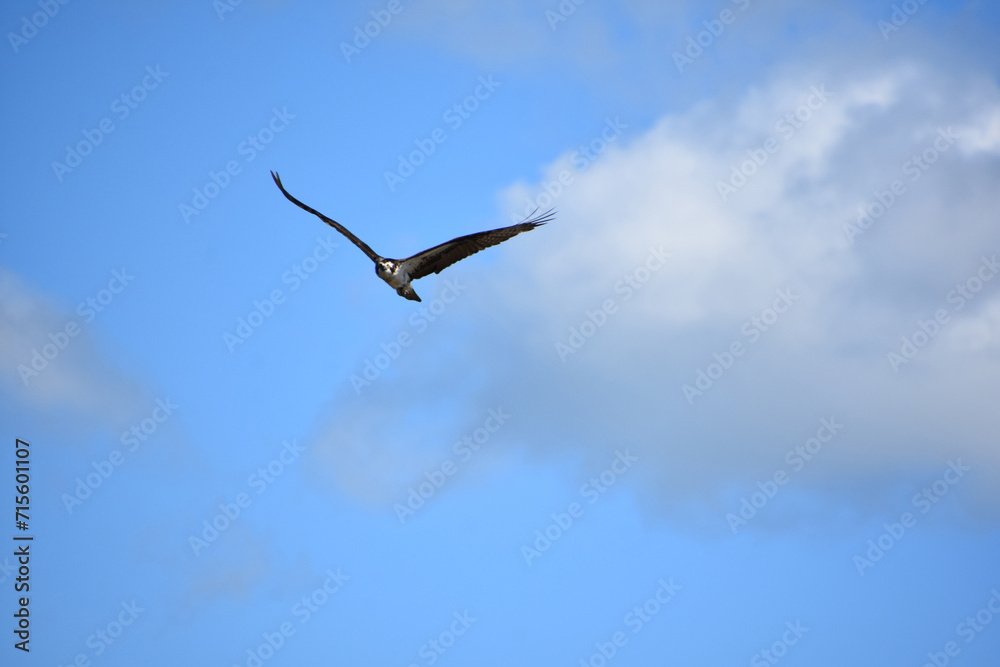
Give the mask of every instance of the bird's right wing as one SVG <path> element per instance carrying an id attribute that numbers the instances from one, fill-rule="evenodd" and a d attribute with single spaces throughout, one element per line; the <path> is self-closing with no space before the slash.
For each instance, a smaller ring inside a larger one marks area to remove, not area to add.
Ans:
<path id="1" fill-rule="evenodd" d="M 346 237 L 366 254 L 371 259 L 376 263 L 382 258 L 373 251 L 370 247 L 351 232 L 346 227 L 299 201 L 285 190 L 278 174 L 272 171 L 271 174 L 276 184 L 287 199 L 301 208 L 313 214 L 338 231 Z"/>

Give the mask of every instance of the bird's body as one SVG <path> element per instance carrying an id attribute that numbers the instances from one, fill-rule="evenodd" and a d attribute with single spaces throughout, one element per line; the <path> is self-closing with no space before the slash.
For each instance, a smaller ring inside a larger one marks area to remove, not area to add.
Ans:
<path id="1" fill-rule="evenodd" d="M 384 258 L 376 263 L 376 274 L 391 287 L 397 290 L 397 293 L 409 299 L 420 301 L 414 290 L 410 285 L 411 279 L 405 268 L 400 261 Z"/>
<path id="2" fill-rule="evenodd" d="M 554 209 L 515 225 L 456 238 L 405 259 L 393 259 L 380 256 L 344 226 L 297 200 L 285 190 L 278 175 L 272 171 L 273 179 L 286 198 L 301 208 L 315 215 L 349 239 L 376 264 L 376 274 L 401 296 L 410 300 L 421 301 L 410 283 L 432 273 L 439 273 L 449 266 L 481 250 L 503 242 L 525 231 L 529 231 L 552 220 L 554 216 Z"/>

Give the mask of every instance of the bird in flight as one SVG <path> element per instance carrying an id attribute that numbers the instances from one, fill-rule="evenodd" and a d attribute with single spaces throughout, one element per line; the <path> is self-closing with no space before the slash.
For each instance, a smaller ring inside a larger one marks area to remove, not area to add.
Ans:
<path id="1" fill-rule="evenodd" d="M 344 226 L 296 199 L 284 188 L 278 174 L 272 171 L 271 174 L 276 184 L 287 199 L 301 208 L 315 215 L 346 237 L 366 254 L 376 264 L 376 274 L 404 298 L 415 301 L 422 301 L 410 283 L 433 273 L 437 274 L 449 266 L 484 249 L 501 243 L 523 232 L 529 231 L 554 219 L 556 214 L 553 209 L 514 225 L 493 230 L 471 234 L 453 239 L 405 259 L 393 259 L 380 256 Z"/>

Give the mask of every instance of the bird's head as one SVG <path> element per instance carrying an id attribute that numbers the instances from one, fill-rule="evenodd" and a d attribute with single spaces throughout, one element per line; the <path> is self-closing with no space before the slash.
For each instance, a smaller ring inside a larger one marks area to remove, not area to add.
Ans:
<path id="1" fill-rule="evenodd" d="M 389 260 L 384 259 L 376 262 L 376 271 L 377 275 L 381 276 L 386 275 L 390 275 L 395 271 L 395 266 L 393 262 Z"/>

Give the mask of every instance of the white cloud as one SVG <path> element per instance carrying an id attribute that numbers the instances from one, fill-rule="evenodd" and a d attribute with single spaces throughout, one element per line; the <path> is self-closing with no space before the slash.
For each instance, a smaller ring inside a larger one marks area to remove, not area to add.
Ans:
<path id="1" fill-rule="evenodd" d="M 503 403 L 518 417 L 507 437 L 537 452 L 577 451 L 597 462 L 627 442 L 643 460 L 639 493 L 658 511 L 680 519 L 695 505 L 719 516 L 732 489 L 747 489 L 786 465 L 785 452 L 815 434 L 819 418 L 832 416 L 846 426 L 818 460 L 795 478 L 796 492 L 815 493 L 862 506 L 895 488 L 890 481 L 935 473 L 952 457 L 974 466 L 964 492 L 990 512 L 1000 511 L 1000 457 L 994 440 L 1000 421 L 994 412 L 971 409 L 1000 392 L 1000 356 L 994 342 L 1000 280 L 990 284 L 911 360 L 894 370 L 886 357 L 938 309 L 952 309 L 948 291 L 975 271 L 982 254 L 1000 250 L 996 172 L 984 173 L 981 160 L 947 142 L 947 127 L 962 128 L 962 137 L 988 135 L 1000 91 L 983 80 L 909 61 L 875 71 L 818 65 L 779 74 L 731 105 L 705 104 L 663 118 L 647 131 L 619 141 L 558 196 L 559 220 L 504 249 L 509 259 L 466 297 L 477 308 L 478 330 L 442 355 L 414 349 L 398 361 L 401 379 L 384 378 L 382 397 L 405 397 L 416 414 L 442 391 L 454 396 L 461 381 L 437 375 L 462 359 L 482 359 L 489 383 L 467 396 L 470 415 L 484 405 Z M 736 340 L 747 350 L 691 405 L 682 391 Z M 561 361 L 556 348 L 609 298 L 618 306 L 580 350 Z M 662 245 L 673 255 L 629 300 L 615 285 L 645 264 L 651 248 Z M 904 187 L 884 213 L 849 244 L 844 228 L 898 180 Z M 768 158 L 724 202 L 716 184 L 769 144 Z M 797 299 L 765 332 L 751 322 L 774 303 L 778 289 L 790 289 Z M 337 430 L 363 450 L 364 413 L 337 412 Z M 396 458 L 392 473 L 400 480 L 397 492 L 422 474 L 424 463 Z M 326 462 L 359 487 L 369 486 L 363 466 L 347 468 L 332 457 Z M 503 197 L 509 209 L 520 211 L 532 189 L 517 183 Z M 571 161 L 566 155 L 554 160 L 543 180 L 555 180 Z M 909 163 L 937 142 L 935 159 L 924 168 Z M 790 132 L 779 123 L 811 101 Z M 821 85 L 832 94 L 821 104 L 814 95 Z M 972 84 L 976 95 L 953 94 Z M 436 334 L 450 335 L 450 324 L 442 324 Z"/>
<path id="2" fill-rule="evenodd" d="M 975 353 L 987 351 L 991 348 L 1000 348 L 1000 297 L 994 296 L 984 303 L 978 312 L 957 318 L 953 326 L 949 327 L 946 340 L 949 345 L 954 347 L 955 353 Z"/>
<path id="3" fill-rule="evenodd" d="M 963 137 L 960 144 L 967 153 L 988 152 L 996 153 L 1000 152 L 1000 106 L 984 109 L 974 123 L 961 127 L 959 131 Z"/>

